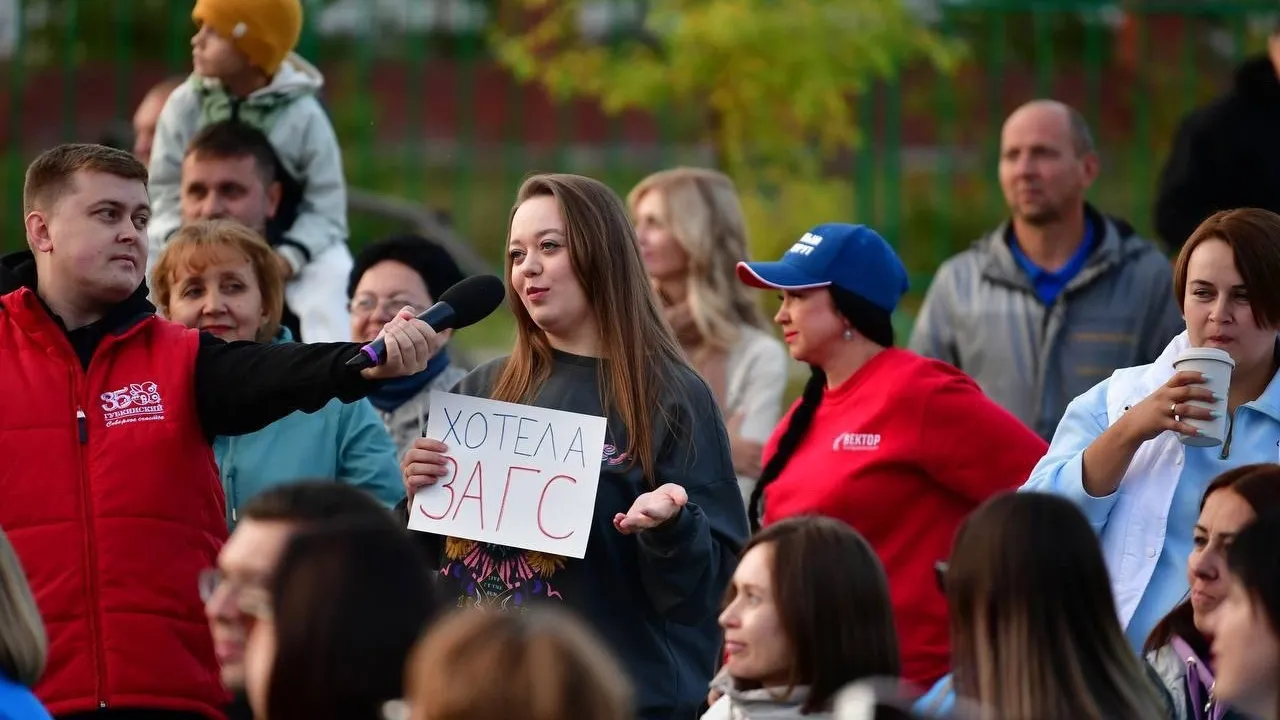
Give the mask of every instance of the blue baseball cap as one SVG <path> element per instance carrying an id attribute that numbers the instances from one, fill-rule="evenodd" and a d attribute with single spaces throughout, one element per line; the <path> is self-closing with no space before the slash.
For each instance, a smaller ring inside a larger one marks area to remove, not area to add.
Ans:
<path id="1" fill-rule="evenodd" d="M 909 287 L 907 272 L 896 252 L 877 232 L 863 225 L 831 223 L 816 226 L 804 234 L 777 262 L 739 262 L 736 271 L 741 282 L 754 287 L 787 290 L 802 290 L 825 287 L 833 285 L 864 298 L 891 314 Z"/>

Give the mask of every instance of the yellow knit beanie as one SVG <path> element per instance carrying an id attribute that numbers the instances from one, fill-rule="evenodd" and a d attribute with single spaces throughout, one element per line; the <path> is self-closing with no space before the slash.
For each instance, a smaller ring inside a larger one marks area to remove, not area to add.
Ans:
<path id="1" fill-rule="evenodd" d="M 300 0 L 197 0 L 191 16 L 196 22 L 210 27 L 248 57 L 252 65 L 273 76 L 290 52 L 294 50 L 300 38 L 302 26 L 302 9 Z"/>

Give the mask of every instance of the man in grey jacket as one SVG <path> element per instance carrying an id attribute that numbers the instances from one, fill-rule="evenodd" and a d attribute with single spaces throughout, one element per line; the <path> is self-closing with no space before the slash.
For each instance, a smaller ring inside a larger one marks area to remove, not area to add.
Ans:
<path id="1" fill-rule="evenodd" d="M 989 396 L 1049 440 L 1068 402 L 1119 368 L 1150 363 L 1184 326 L 1172 294 L 1171 263 L 1152 242 L 1138 237 L 1125 222 L 1104 216 L 1085 201 L 1086 192 L 1099 173 L 1099 160 L 1088 125 L 1077 111 L 1057 101 L 1037 100 L 1022 106 L 1009 116 L 1002 131 L 998 178 L 1012 217 L 970 248 L 942 264 L 928 292 L 909 345 L 915 352 L 951 363 L 971 375 Z"/>

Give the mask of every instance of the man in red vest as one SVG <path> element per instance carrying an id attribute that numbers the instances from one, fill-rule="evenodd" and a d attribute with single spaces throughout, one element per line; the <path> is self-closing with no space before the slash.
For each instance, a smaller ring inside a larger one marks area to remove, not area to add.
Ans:
<path id="1" fill-rule="evenodd" d="M 404 311 L 383 330 L 388 350 L 385 365 L 360 371 L 344 366 L 360 347 L 353 343 L 305 344 L 227 343 L 155 316 L 144 281 L 149 209 L 146 168 L 129 153 L 95 145 L 62 145 L 39 156 L 28 169 L 24 189 L 25 232 L 30 250 L 0 258 L 0 522 L 18 552 L 44 619 L 50 643 L 48 662 L 36 694 L 55 716 L 221 718 L 226 702 L 198 590 L 199 572 L 213 566 L 227 534 L 222 490 L 210 445 L 213 436 L 251 433 L 295 411 L 314 412 L 334 398 L 349 402 L 365 396 L 374 381 L 419 373 L 442 342 L 429 326 Z"/>

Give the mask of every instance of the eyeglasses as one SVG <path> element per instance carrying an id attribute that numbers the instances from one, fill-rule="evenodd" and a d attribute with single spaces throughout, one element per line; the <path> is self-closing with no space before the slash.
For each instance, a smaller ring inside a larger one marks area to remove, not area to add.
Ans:
<path id="1" fill-rule="evenodd" d="M 235 597 L 237 608 L 246 616 L 261 621 L 269 620 L 273 617 L 270 594 L 264 589 L 258 588 L 247 588 Z"/>
<path id="2" fill-rule="evenodd" d="M 225 584 L 240 612 L 259 618 L 268 618 L 270 614 L 269 594 L 265 587 L 265 581 L 260 579 L 228 578 L 219 568 L 207 568 L 198 575 L 199 594 L 202 601 L 208 603 Z"/>
<path id="3" fill-rule="evenodd" d="M 381 300 L 373 296 L 365 296 L 354 298 L 348 305 L 348 310 L 352 315 L 361 316 L 371 316 L 380 309 L 384 315 L 394 315 L 406 306 L 410 307 L 415 315 L 425 309 L 421 304 L 402 297 L 387 298 Z"/>
<path id="4" fill-rule="evenodd" d="M 935 581 L 940 592 L 946 594 L 946 577 L 949 570 L 949 563 L 945 561 L 939 561 L 934 564 Z"/>

